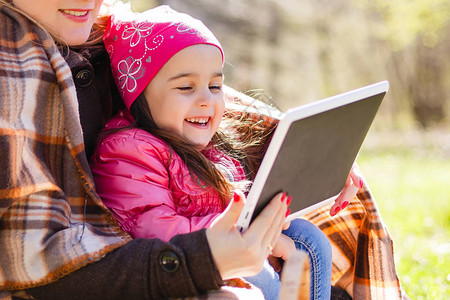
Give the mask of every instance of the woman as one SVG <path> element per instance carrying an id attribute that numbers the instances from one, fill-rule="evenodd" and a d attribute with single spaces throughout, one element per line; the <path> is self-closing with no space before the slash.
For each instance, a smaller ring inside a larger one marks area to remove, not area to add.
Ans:
<path id="1" fill-rule="evenodd" d="M 139 239 L 133 240 L 120 229 L 95 192 L 84 149 L 83 137 L 76 105 L 80 107 L 81 122 L 87 120 L 84 132 L 88 154 L 92 146 L 92 134 L 110 109 L 110 103 L 98 100 L 110 99 L 108 80 L 103 69 L 106 52 L 86 48 L 78 53 L 66 47 L 83 44 L 87 40 L 103 0 L 88 1 L 16 0 L 9 2 L 2 0 L 0 4 L 0 83 L 1 89 L 0 142 L 1 148 L 0 163 L 2 175 L 0 181 L 0 253 L 0 296 L 12 296 L 8 291 L 24 290 L 39 299 L 113 299 L 142 299 L 197 295 L 203 291 L 219 289 L 225 279 L 256 274 L 261 268 L 264 260 L 280 234 L 287 208 L 277 195 L 260 219 L 242 237 L 233 227 L 243 203 L 242 197 L 232 204 L 210 229 L 174 237 L 168 244 L 157 240 Z M 62 46 L 63 56 L 53 42 L 55 38 Z M 91 64 L 80 52 L 91 59 Z"/>

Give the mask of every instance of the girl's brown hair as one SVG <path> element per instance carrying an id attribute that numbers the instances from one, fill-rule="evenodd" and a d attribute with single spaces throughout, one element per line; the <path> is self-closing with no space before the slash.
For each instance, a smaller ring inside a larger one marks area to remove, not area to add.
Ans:
<path id="1" fill-rule="evenodd" d="M 222 174 L 211 161 L 206 158 L 200 151 L 196 150 L 196 145 L 191 142 L 179 133 L 163 130 L 158 128 L 151 115 L 145 96 L 142 93 L 134 102 L 130 108 L 130 111 L 135 121 L 134 126 L 144 130 L 165 141 L 169 146 L 170 150 L 178 154 L 186 165 L 191 173 L 199 179 L 202 183 L 212 187 L 217 191 L 222 201 L 224 208 L 231 196 L 233 186 Z M 240 151 L 234 147 L 228 140 L 225 135 L 218 131 L 212 138 L 211 144 L 223 151 L 235 157 L 239 157 Z"/>
<path id="2" fill-rule="evenodd" d="M 235 188 L 246 190 L 250 182 L 254 177 L 260 165 L 261 160 L 272 137 L 274 127 L 268 128 L 262 122 L 257 122 L 252 118 L 247 118 L 245 113 L 235 115 L 231 110 L 226 112 L 222 121 L 221 126 L 212 138 L 210 145 L 236 159 L 242 164 L 247 178 L 245 182 L 233 183 L 229 182 L 215 166 L 212 162 L 207 159 L 200 151 L 196 150 L 196 145 L 191 142 L 181 135 L 177 133 L 159 129 L 153 119 L 145 97 L 142 93 L 136 99 L 130 108 L 134 121 L 131 125 L 124 127 L 115 129 L 105 130 L 100 133 L 99 142 L 106 136 L 113 133 L 136 127 L 144 130 L 158 137 L 166 142 L 170 149 L 178 154 L 186 165 L 192 174 L 209 186 L 213 187 L 219 194 L 224 206 L 227 204 L 232 192 Z"/>

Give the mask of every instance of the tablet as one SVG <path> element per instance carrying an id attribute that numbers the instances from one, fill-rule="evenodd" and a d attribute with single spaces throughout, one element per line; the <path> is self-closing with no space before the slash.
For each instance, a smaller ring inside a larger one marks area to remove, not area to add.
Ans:
<path id="1" fill-rule="evenodd" d="M 285 192 L 293 198 L 290 205 L 291 213 L 287 220 L 303 215 L 335 200 L 343 188 L 347 177 L 382 101 L 389 88 L 387 80 L 291 109 L 283 114 L 271 140 L 248 195 L 247 200 L 236 224 L 241 232 L 247 229 L 252 220 L 257 216 L 271 199 L 279 192 Z"/>

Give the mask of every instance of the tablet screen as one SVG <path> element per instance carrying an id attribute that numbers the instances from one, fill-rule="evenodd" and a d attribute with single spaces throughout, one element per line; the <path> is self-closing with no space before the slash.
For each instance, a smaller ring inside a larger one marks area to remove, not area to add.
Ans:
<path id="1" fill-rule="evenodd" d="M 340 193 L 344 185 L 349 172 L 366 135 L 385 94 L 384 92 L 379 94 L 338 107 L 307 117 L 292 122 L 287 132 L 277 155 L 270 170 L 264 170 L 269 173 L 261 193 L 251 220 L 255 218 L 270 200 L 280 191 L 286 192 L 293 197 L 290 207 L 292 213 L 306 208 Z"/>

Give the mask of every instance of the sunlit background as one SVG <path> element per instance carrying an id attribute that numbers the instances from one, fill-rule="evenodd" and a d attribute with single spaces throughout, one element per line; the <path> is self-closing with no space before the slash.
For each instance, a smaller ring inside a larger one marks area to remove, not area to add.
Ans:
<path id="1" fill-rule="evenodd" d="M 361 151 L 358 162 L 373 191 L 385 222 L 393 238 L 398 273 L 403 287 L 412 299 L 450 299 L 450 49 L 450 0 L 201 0 L 171 0 L 165 1 L 131 0 L 132 10 L 141 11 L 166 3 L 176 10 L 186 12 L 203 21 L 216 35 L 223 45 L 226 57 L 225 83 L 238 90 L 251 93 L 283 110 L 383 80 L 390 80 L 390 90 Z"/>

